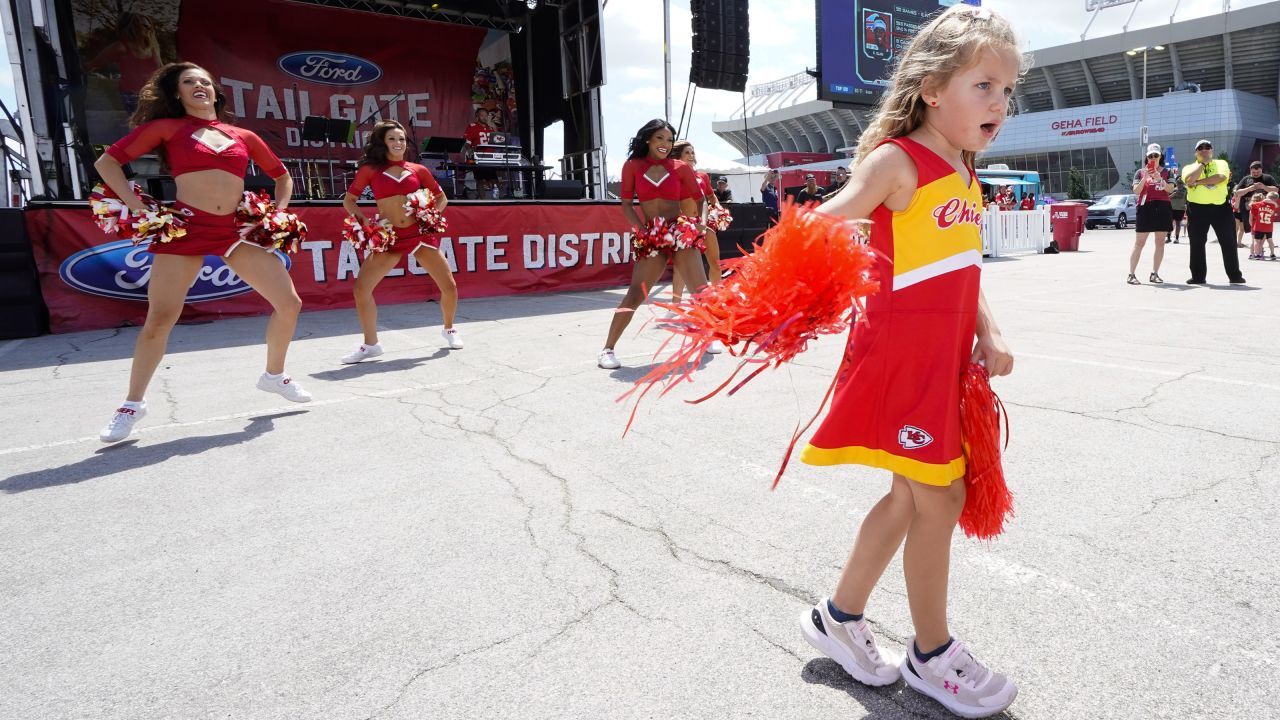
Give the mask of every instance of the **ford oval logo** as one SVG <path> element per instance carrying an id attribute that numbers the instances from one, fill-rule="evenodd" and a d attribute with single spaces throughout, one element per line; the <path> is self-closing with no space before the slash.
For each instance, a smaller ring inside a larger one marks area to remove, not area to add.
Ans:
<path id="1" fill-rule="evenodd" d="M 321 51 L 304 51 L 283 55 L 278 60 L 278 66 L 285 73 L 302 80 L 330 85 L 345 86 L 358 85 L 373 82 L 383 75 L 381 68 L 371 61 L 352 55 Z"/>
<path id="2" fill-rule="evenodd" d="M 146 302 L 153 256 L 144 245 L 135 246 L 130 240 L 112 242 L 77 252 L 66 259 L 59 268 L 59 276 L 69 286 L 86 293 L 111 298 Z M 199 302 L 220 299 L 249 292 L 251 288 L 223 262 L 222 257 L 206 256 L 204 263 L 186 297 L 186 302 Z M 289 257 L 276 250 L 287 270 L 290 266 Z"/>

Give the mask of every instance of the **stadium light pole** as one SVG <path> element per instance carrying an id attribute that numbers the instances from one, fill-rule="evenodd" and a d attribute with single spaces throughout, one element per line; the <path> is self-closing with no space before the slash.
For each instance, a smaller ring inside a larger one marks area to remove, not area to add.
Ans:
<path id="1" fill-rule="evenodd" d="M 1142 108 L 1142 117 L 1140 145 L 1145 146 L 1148 142 L 1147 111 L 1147 64 L 1148 54 L 1150 50 L 1160 51 L 1164 50 L 1164 46 L 1160 45 L 1153 46 L 1145 46 L 1126 51 L 1126 54 L 1132 57 L 1140 53 L 1143 55 Z"/>

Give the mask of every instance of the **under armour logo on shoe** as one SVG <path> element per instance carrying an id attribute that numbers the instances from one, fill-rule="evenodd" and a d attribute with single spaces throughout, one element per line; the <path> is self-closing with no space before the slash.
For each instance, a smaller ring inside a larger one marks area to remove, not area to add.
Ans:
<path id="1" fill-rule="evenodd" d="M 281 383 L 287 385 L 291 383 L 291 378 L 287 377 L 285 377 Z"/>
<path id="2" fill-rule="evenodd" d="M 959 686 L 956 684 L 950 683 L 950 681 L 944 681 L 944 688 L 951 691 L 954 695 L 958 695 Z"/>

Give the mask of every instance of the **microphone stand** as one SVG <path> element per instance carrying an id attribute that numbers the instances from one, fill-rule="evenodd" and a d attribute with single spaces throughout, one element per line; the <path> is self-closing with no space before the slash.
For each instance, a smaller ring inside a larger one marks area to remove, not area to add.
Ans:
<path id="1" fill-rule="evenodd" d="M 294 108 L 297 116 L 299 139 L 299 178 L 304 185 L 306 194 L 306 199 L 310 201 L 315 199 L 312 187 L 306 172 L 307 150 L 307 141 L 304 137 L 304 119 L 296 82 L 292 83 Z"/>
<path id="2" fill-rule="evenodd" d="M 390 99 L 386 101 L 357 124 L 356 129 L 358 130 L 368 123 L 373 117 L 383 115 L 383 111 L 388 108 L 390 104 L 403 97 L 407 97 L 404 90 L 400 90 L 397 94 Z"/>

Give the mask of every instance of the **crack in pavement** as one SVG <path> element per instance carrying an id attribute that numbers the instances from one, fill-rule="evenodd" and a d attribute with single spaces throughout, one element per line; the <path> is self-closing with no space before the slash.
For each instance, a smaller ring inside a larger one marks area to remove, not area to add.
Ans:
<path id="1" fill-rule="evenodd" d="M 72 349 L 56 355 L 58 363 L 52 370 L 52 377 L 55 379 L 60 379 L 60 372 L 62 368 L 69 360 L 69 356 L 79 352 L 83 349 L 67 339 L 66 342 Z"/>
<path id="2" fill-rule="evenodd" d="M 1154 402 L 1157 395 L 1167 386 L 1181 381 L 1193 375 L 1204 372 L 1204 368 L 1199 368 L 1182 373 L 1177 376 L 1162 381 L 1156 384 L 1152 389 L 1137 405 L 1119 408 L 1112 412 L 1118 414 L 1134 410 L 1147 410 Z"/>
<path id="3" fill-rule="evenodd" d="M 745 578 L 756 584 L 763 584 L 778 592 L 800 600 L 809 605 L 814 605 L 818 600 L 817 595 L 793 586 L 781 579 L 770 576 L 745 568 L 740 567 L 727 560 L 709 557 L 677 544 L 661 526 L 651 527 L 640 525 L 613 514 L 598 510 L 599 514 L 640 531 L 656 535 L 662 539 L 671 555 L 680 562 L 684 562 L 676 552 L 684 553 L 706 564 L 722 567 L 731 575 Z"/>
<path id="4" fill-rule="evenodd" d="M 458 653 L 439 663 L 419 669 L 407 680 L 402 684 L 392 701 L 383 706 L 364 719 L 373 720 L 394 707 L 403 700 L 411 686 L 423 677 L 431 673 L 448 667 L 470 656 L 496 648 L 530 633 L 528 630 L 513 634 L 482 646 Z"/>
<path id="5" fill-rule="evenodd" d="M 806 660 L 797 653 L 789 648 L 784 646 L 770 638 L 758 629 L 752 626 L 748 628 L 759 637 L 767 644 L 785 653 L 800 662 L 806 662 Z"/>
<path id="6" fill-rule="evenodd" d="M 111 330 L 109 334 L 87 341 L 85 345 L 96 343 L 102 341 L 112 339 L 118 337 L 124 328 L 117 327 Z"/>
<path id="7" fill-rule="evenodd" d="M 1191 430 L 1221 437 L 1231 439 L 1275 445 L 1280 445 L 1280 440 L 1271 440 L 1267 439 L 1241 435 L 1237 435 L 1194 425 L 1190 425 L 1175 423 L 1171 423 L 1156 419 L 1149 416 L 1144 413 L 1143 417 L 1153 423 L 1166 427 L 1170 427 Z"/>
<path id="8" fill-rule="evenodd" d="M 484 463 L 501 479 L 511 488 L 512 495 L 525 510 L 525 515 L 523 521 L 523 528 L 532 548 L 542 556 L 540 564 L 540 573 L 549 586 L 556 587 L 556 583 L 549 573 L 549 566 L 552 559 L 551 552 L 539 543 L 533 528 L 533 521 L 535 506 L 520 490 L 515 481 L 511 478 L 486 456 L 482 456 Z"/>

